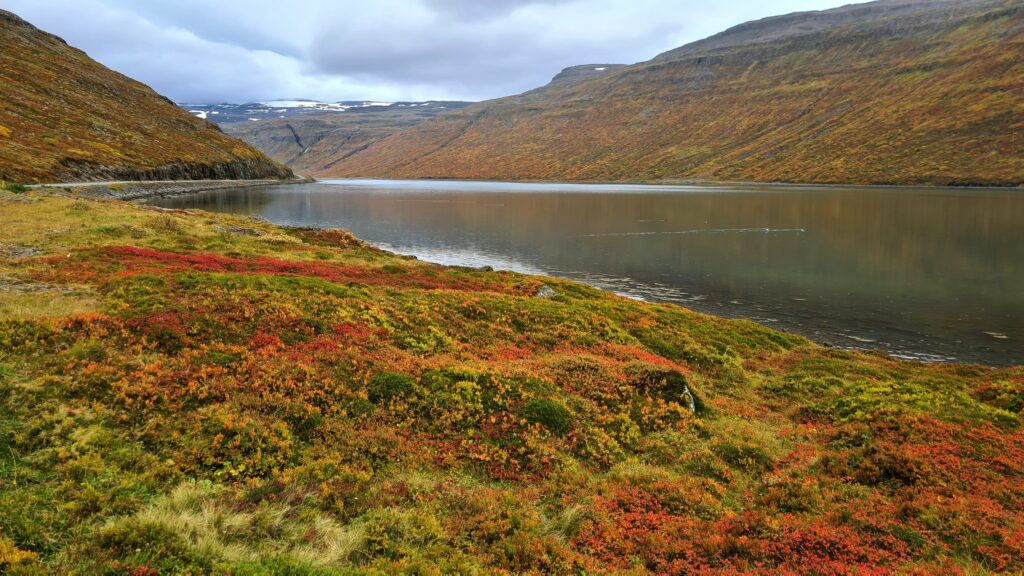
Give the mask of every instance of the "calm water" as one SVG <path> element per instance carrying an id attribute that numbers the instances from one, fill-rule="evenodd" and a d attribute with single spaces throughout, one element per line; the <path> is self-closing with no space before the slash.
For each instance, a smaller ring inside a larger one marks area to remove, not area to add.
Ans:
<path id="1" fill-rule="evenodd" d="M 730 186 L 690 187 L 482 183 L 476 182 L 348 180 L 219 191 L 157 201 L 159 205 L 258 215 L 278 224 L 343 228 L 376 245 L 436 262 L 507 269 L 572 278 L 629 296 L 672 303 L 728 317 L 744 317 L 839 346 L 883 349 L 894 355 L 934 360 L 954 359 L 999 365 L 1024 364 L 1024 191 Z"/>

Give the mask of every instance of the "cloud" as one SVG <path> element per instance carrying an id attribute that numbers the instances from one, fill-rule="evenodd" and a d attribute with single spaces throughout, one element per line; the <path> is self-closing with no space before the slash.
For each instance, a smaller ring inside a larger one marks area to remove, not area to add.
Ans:
<path id="1" fill-rule="evenodd" d="M 147 0 L 8 0 L 4 6 L 40 27 L 61 36 L 106 65 L 146 83 L 180 102 L 252 101 L 279 98 L 311 98 L 325 100 L 360 100 L 485 99 L 521 92 L 543 84 L 565 66 L 590 63 L 633 63 L 753 18 L 805 9 L 821 9 L 844 4 L 842 0 L 739 0 L 725 5 L 696 0 L 377 0 L 370 2 L 338 2 L 331 0 L 295 0 L 287 5 L 277 0 Z"/>
<path id="2" fill-rule="evenodd" d="M 477 0 L 426 0 L 425 4 L 431 9 L 462 20 L 489 19 L 499 18 L 517 9 L 533 5 L 543 4 L 552 5 L 570 3 L 574 0 L 491 0 L 484 2 Z"/>

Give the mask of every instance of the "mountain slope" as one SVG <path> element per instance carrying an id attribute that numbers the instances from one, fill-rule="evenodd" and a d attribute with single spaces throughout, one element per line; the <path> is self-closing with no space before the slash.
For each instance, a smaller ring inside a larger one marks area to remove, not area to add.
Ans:
<path id="1" fill-rule="evenodd" d="M 0 180 L 34 182 L 103 179 L 177 179 L 290 177 L 290 170 L 268 159 L 262 153 L 221 132 L 216 125 L 194 117 L 144 85 L 104 67 L 59 38 L 39 30 L 13 14 L 0 10 Z"/>
<path id="2" fill-rule="evenodd" d="M 1024 5 L 1015 0 L 944 0 L 925 2 L 887 0 L 826 11 L 789 15 L 741 25 L 723 33 L 593 79 L 564 85 L 556 83 L 518 96 L 489 101 L 403 131 L 336 165 L 329 173 L 339 176 L 491 178 L 497 179 L 782 181 L 816 183 L 953 184 L 1017 185 L 1024 182 L 1024 60 Z"/>
<path id="3" fill-rule="evenodd" d="M 442 114 L 465 107 L 471 103 L 455 101 L 432 101 L 415 103 L 402 102 L 383 106 L 368 106 L 337 111 L 318 111 L 290 115 L 280 118 L 224 122 L 219 115 L 210 117 L 221 121 L 221 126 L 225 132 L 254 146 L 276 160 L 286 164 L 304 174 L 320 175 L 339 162 L 366 149 L 371 145 L 402 129 L 414 126 Z"/>

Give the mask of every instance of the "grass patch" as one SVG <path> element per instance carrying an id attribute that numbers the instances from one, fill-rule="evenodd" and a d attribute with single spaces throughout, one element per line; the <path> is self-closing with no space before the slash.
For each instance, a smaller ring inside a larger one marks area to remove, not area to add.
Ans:
<path id="1" fill-rule="evenodd" d="M 97 310 L 97 301 L 94 297 L 71 295 L 58 292 L 41 292 L 23 293 L 0 292 L 0 318 L 16 320 L 35 320 L 47 318 L 61 318 Z"/>

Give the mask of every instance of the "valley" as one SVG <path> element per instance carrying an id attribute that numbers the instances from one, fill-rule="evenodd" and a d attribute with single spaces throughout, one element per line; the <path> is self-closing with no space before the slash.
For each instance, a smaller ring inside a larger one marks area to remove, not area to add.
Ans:
<path id="1" fill-rule="evenodd" d="M 462 109 L 472 103 L 443 101 L 386 103 L 376 102 L 356 102 L 324 103 L 312 101 L 279 101 L 269 103 L 204 105 L 182 104 L 182 108 L 193 114 L 217 122 L 226 133 L 249 143 L 275 160 L 288 165 L 303 175 L 315 176 L 328 172 L 340 162 L 367 149 L 371 145 L 403 129 L 414 126 L 442 114 Z"/>

